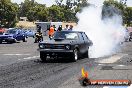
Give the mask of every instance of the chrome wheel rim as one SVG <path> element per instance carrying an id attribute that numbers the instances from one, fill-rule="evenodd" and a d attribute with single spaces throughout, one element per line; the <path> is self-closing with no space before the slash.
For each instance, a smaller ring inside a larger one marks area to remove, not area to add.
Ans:
<path id="1" fill-rule="evenodd" d="M 78 58 L 77 50 L 74 50 L 74 54 L 75 62 Z"/>

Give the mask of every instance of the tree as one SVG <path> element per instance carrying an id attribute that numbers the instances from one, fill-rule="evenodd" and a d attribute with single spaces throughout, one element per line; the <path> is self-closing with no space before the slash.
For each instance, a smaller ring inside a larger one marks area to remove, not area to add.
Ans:
<path id="1" fill-rule="evenodd" d="M 104 7 L 108 7 L 111 6 L 119 10 L 121 15 L 122 15 L 123 19 L 123 23 L 128 25 L 129 27 L 131 25 L 132 19 L 132 7 L 128 7 L 124 4 L 121 2 L 120 2 L 113 0 L 107 0 L 109 1 L 104 1 Z M 105 14 L 103 13 L 102 13 L 103 15 Z"/>
<path id="2" fill-rule="evenodd" d="M 4 26 L 5 27 L 11 27 L 15 26 L 15 24 L 17 21 L 18 5 L 14 3 L 10 3 L 12 2 L 9 0 L 0 0 L 0 21 L 1 23 L 0 24 Z"/>
<path id="3" fill-rule="evenodd" d="M 51 5 L 53 6 L 49 7 L 48 12 L 49 10 L 49 20 L 56 21 L 63 21 L 64 19 L 64 15 L 63 8 L 60 8 L 62 7 L 55 5 Z"/>
<path id="4" fill-rule="evenodd" d="M 102 11 L 102 19 L 109 17 L 112 17 L 116 14 L 122 16 L 122 17 L 124 21 L 124 15 L 125 5 L 123 3 L 113 0 L 107 0 L 109 1 L 104 1 L 104 3 Z"/>
<path id="5" fill-rule="evenodd" d="M 132 26 L 132 7 L 126 7 L 124 13 L 124 23 L 128 25 L 126 26 Z"/>
<path id="6" fill-rule="evenodd" d="M 32 0 L 25 0 L 24 3 L 21 3 L 19 11 L 19 17 L 27 17 L 29 10 L 35 6 L 35 2 Z"/>

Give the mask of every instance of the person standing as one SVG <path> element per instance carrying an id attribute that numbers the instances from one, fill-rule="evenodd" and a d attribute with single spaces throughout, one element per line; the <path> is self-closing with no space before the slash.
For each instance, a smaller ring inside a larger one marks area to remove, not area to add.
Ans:
<path id="1" fill-rule="evenodd" d="M 62 31 L 62 26 L 59 26 L 57 31 Z"/>
<path id="2" fill-rule="evenodd" d="M 64 30 L 68 30 L 69 28 L 68 29 L 69 25 L 67 24 L 65 28 L 64 29 Z"/>
<path id="3" fill-rule="evenodd" d="M 51 24 L 51 26 L 49 30 L 49 37 L 51 40 L 52 35 L 53 37 L 54 31 L 55 31 L 53 26 Z"/>
<path id="4" fill-rule="evenodd" d="M 73 29 L 73 25 L 70 25 L 70 28 L 68 30 L 72 31 Z"/>

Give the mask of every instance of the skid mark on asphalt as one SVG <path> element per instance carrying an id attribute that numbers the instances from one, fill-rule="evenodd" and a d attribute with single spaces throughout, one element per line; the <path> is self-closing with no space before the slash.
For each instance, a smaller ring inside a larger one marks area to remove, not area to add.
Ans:
<path id="1" fill-rule="evenodd" d="M 34 59 L 39 58 L 39 56 L 34 56 L 30 57 L 22 58 L 25 60 Z"/>
<path id="2" fill-rule="evenodd" d="M 127 54 L 121 54 L 117 55 L 114 55 L 108 58 L 105 58 L 101 60 L 96 61 L 96 62 L 101 63 L 113 63 L 117 61 L 123 57 L 124 56 L 129 55 Z"/>

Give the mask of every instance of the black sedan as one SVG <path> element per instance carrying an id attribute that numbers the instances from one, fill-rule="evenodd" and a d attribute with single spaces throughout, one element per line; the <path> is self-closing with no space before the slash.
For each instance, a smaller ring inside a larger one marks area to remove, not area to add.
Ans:
<path id="1" fill-rule="evenodd" d="M 55 33 L 52 39 L 50 40 L 46 40 L 42 42 L 39 43 L 39 49 L 38 49 L 40 52 L 40 57 L 42 61 L 46 61 L 47 57 L 47 56 L 54 57 L 69 57 L 69 59 L 73 60 L 71 61 L 76 61 L 81 57 L 83 56 L 84 57 L 88 58 L 88 54 L 89 46 L 93 45 L 92 44 L 91 40 L 89 40 L 89 39 L 85 33 L 86 32 L 72 31 L 59 31 L 55 32 Z"/>

